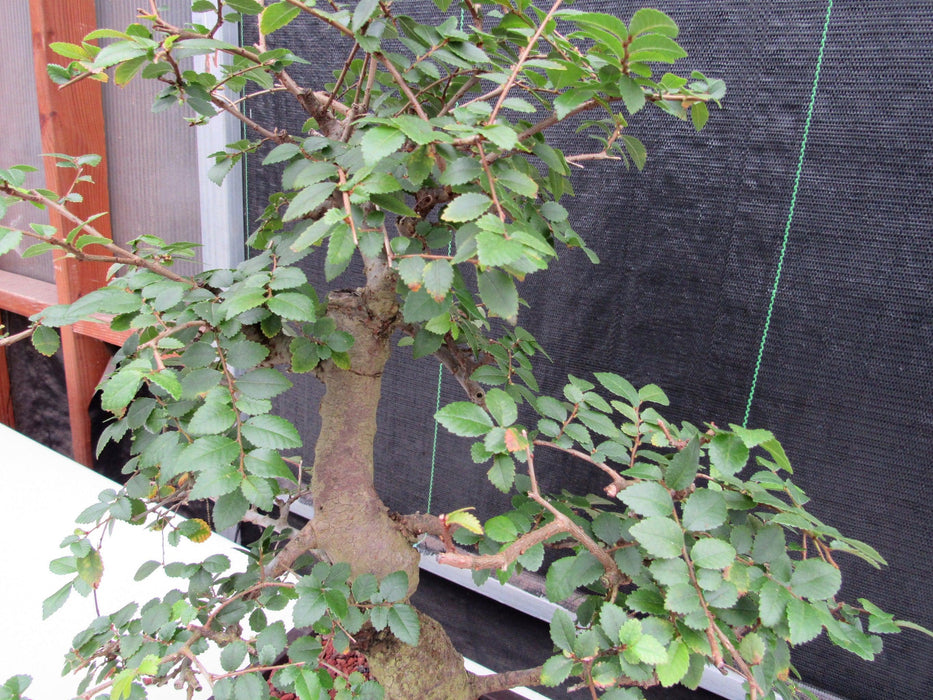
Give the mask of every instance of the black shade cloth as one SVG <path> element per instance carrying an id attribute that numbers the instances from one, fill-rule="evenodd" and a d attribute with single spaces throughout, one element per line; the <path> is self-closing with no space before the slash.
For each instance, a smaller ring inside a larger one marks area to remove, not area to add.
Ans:
<path id="1" fill-rule="evenodd" d="M 891 564 L 884 573 L 843 555 L 846 598 L 864 596 L 898 616 L 933 627 L 933 548 L 929 481 L 933 440 L 933 288 L 933 145 L 933 4 L 875 0 L 834 4 L 789 241 L 749 422 L 750 427 L 768 427 L 780 437 L 796 469 L 796 482 L 812 495 L 814 514 L 878 548 Z M 580 253 L 564 252 L 551 272 L 532 276 L 519 290 L 533 308 L 522 310 L 521 323 L 535 334 L 554 360 L 537 362 L 537 376 L 545 391 L 558 391 L 569 372 L 584 377 L 594 370 L 618 371 L 637 385 L 655 381 L 671 396 L 670 419 L 742 423 L 788 216 L 827 3 L 797 0 L 790 2 L 657 2 L 681 26 L 688 66 L 728 82 L 724 111 L 715 110 L 702 133 L 661 115 L 634 118 L 631 132 L 645 141 L 650 157 L 644 173 L 627 172 L 617 163 L 590 163 L 573 178 L 578 198 L 564 201 L 576 228 L 604 261 L 594 269 Z M 406 349 L 400 349 L 386 372 L 377 451 L 377 486 L 390 507 L 405 512 L 426 509 L 431 467 L 437 367 L 431 359 L 412 363 Z M 808 682 L 854 700 L 923 698 L 933 686 L 933 641 L 917 633 L 886 638 L 885 651 L 872 665 L 817 640 L 795 653 L 795 663 Z M 431 510 L 438 513 L 473 504 L 487 518 L 508 502 L 485 481 L 485 468 L 472 464 L 465 442 L 440 431 Z M 295 47 L 316 65 L 295 72 L 301 80 L 318 80 L 341 65 L 350 47 L 308 23 L 295 23 L 272 38 Z M 320 386 L 308 377 L 296 377 L 297 391 L 278 406 L 307 436 L 306 459 L 312 459 Z M 598 474 L 568 460 L 540 458 L 543 488 L 591 491 L 603 486 Z M 304 118 L 279 101 L 255 101 L 250 115 L 261 124 L 285 126 L 297 134 Z M 259 216 L 275 183 L 256 157 L 248 165 L 249 213 Z M 638 4 L 582 0 L 574 8 L 631 14 Z M 592 150 L 568 128 L 548 139 L 569 149 Z M 394 2 L 395 8 L 426 18 L 434 6 L 426 2 Z M 463 399 L 459 386 L 447 375 L 441 389 L 442 403 Z"/>

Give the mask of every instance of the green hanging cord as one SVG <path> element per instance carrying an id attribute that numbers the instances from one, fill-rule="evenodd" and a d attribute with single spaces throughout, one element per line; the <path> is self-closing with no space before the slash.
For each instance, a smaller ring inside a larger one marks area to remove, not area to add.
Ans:
<path id="1" fill-rule="evenodd" d="M 776 272 L 771 292 L 770 298 L 748 398 L 743 423 L 743 428 L 747 426 L 761 368 L 763 355 L 770 326 L 781 276 L 797 199 L 798 191 L 811 122 L 827 37 L 833 2 L 829 0 L 826 12 L 817 62 L 798 160 L 796 172 L 788 214 Z"/>
<path id="2" fill-rule="evenodd" d="M 430 474 L 427 499 L 426 513 L 431 513 L 436 467 L 438 433 L 439 427 L 437 421 L 434 421 Z M 435 407 L 435 414 L 440 410 L 441 392 L 443 373 L 443 365 L 439 363 L 438 372 Z M 458 30 L 463 30 L 464 10 L 461 4 Z M 451 252 L 451 243 L 448 246 L 448 256 Z"/>

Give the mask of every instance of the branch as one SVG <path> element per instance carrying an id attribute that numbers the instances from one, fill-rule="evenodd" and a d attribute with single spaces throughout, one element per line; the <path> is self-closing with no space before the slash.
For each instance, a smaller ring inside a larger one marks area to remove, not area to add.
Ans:
<path id="1" fill-rule="evenodd" d="M 430 119 L 420 104 L 418 100 L 402 76 L 388 58 L 381 54 L 373 54 L 384 64 L 418 116 L 426 122 Z"/>
<path id="2" fill-rule="evenodd" d="M 604 463 L 595 461 L 591 456 L 581 451 L 575 449 L 563 447 L 555 443 L 544 440 L 537 439 L 532 442 L 537 446 L 548 447 L 569 454 L 589 463 L 605 472 L 612 479 L 612 483 L 604 488 L 604 490 L 610 498 L 614 497 L 623 489 L 636 483 L 636 480 L 630 480 L 623 477 L 615 470 Z"/>
<path id="3" fill-rule="evenodd" d="M 554 536 L 566 532 L 565 523 L 554 520 L 521 536 L 499 553 L 492 555 L 476 555 L 464 552 L 447 552 L 439 554 L 437 558 L 438 563 L 458 568 L 475 570 L 496 569 L 504 570 L 530 548 Z"/>
<path id="4" fill-rule="evenodd" d="M 36 327 L 32 327 L 16 334 L 0 338 L 0 348 L 12 345 L 17 342 L 31 337 Z"/>
<path id="5" fill-rule="evenodd" d="M 265 568 L 263 573 L 266 578 L 276 578 L 287 572 L 298 558 L 310 550 L 316 548 L 316 534 L 314 530 L 314 519 L 307 522 L 298 533 L 283 547 L 277 553 Z"/>
<path id="6" fill-rule="evenodd" d="M 10 195 L 18 199 L 44 205 L 72 223 L 82 227 L 88 234 L 99 237 L 102 241 L 93 243 L 115 254 L 115 259 L 106 261 L 123 263 L 146 269 L 174 281 L 184 283 L 194 287 L 198 286 L 193 281 L 181 276 L 160 264 L 137 255 L 115 244 L 88 223 L 68 210 L 65 206 L 33 190 L 21 191 L 3 183 L 0 187 L 0 192 Z M 95 259 L 90 255 L 86 254 L 64 239 L 32 235 L 43 241 L 60 247 L 76 257 L 91 260 Z"/>
<path id="7" fill-rule="evenodd" d="M 542 685 L 541 676 L 543 666 L 482 676 L 474 675 L 470 678 L 471 693 L 477 697 L 521 686 L 535 686 Z"/>
<path id="8" fill-rule="evenodd" d="M 540 23 L 536 31 L 520 54 L 514 66 L 508 79 L 504 85 L 495 106 L 486 123 L 490 125 L 494 123 L 511 88 L 514 84 L 521 69 L 523 64 L 526 60 L 543 32 L 547 24 L 561 5 L 563 0 L 555 0 L 552 6 Z"/>

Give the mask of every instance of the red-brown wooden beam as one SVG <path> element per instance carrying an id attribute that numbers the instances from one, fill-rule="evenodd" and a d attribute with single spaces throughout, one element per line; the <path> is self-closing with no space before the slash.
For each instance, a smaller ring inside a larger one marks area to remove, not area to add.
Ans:
<path id="1" fill-rule="evenodd" d="M 101 164 L 90 172 L 95 181 L 94 186 L 83 183 L 74 189 L 84 197 L 83 202 L 70 204 L 69 209 L 83 220 L 109 209 L 104 122 L 100 84 L 92 80 L 83 80 L 61 90 L 47 77 L 47 63 L 64 63 L 49 47 L 50 43 L 60 41 L 80 44 L 82 38 L 96 27 L 95 0 L 30 0 L 30 13 L 42 146 L 44 152 L 77 155 L 96 153 L 103 157 Z M 103 342 L 80 334 L 74 329 L 62 328 L 62 345 L 74 459 L 88 466 L 93 464 L 94 455 L 88 406 L 111 354 Z M 55 262 L 55 275 L 58 303 L 69 303 L 105 284 L 108 265 L 101 263 L 81 263 L 58 256 Z M 76 170 L 56 167 L 53 159 L 47 159 L 45 166 L 46 187 L 57 192 L 67 192 L 71 185 Z M 64 233 L 74 226 L 53 212 L 49 212 L 51 224 Z M 94 226 L 101 234 L 110 235 L 108 217 L 96 220 Z"/>
<path id="2" fill-rule="evenodd" d="M 5 349 L 0 346 L 0 422 L 12 428 L 15 428 L 14 414 L 12 401 L 11 384 L 8 371 L 8 365 L 6 360 Z"/>

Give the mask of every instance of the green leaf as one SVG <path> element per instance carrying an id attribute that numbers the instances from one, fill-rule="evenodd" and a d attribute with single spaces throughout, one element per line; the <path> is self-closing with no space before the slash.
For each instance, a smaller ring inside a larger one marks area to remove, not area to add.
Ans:
<path id="1" fill-rule="evenodd" d="M 244 517 L 248 509 L 249 504 L 238 489 L 236 489 L 219 497 L 215 503 L 212 513 L 213 525 L 218 530 L 222 530 L 235 525 Z"/>
<path id="2" fill-rule="evenodd" d="M 420 622 L 417 614 L 411 606 L 406 604 L 396 604 L 389 609 L 388 618 L 388 623 L 390 631 L 402 642 L 412 646 L 417 645 L 420 635 Z"/>
<path id="3" fill-rule="evenodd" d="M 350 228 L 346 223 L 341 222 L 332 231 L 325 262 L 325 276 L 327 281 L 331 281 L 341 274 L 347 267 L 356 248 Z"/>
<path id="4" fill-rule="evenodd" d="M 555 201 L 547 201 L 542 204 L 539 209 L 539 212 L 544 218 L 553 223 L 559 223 L 567 220 L 569 216 L 567 209 Z"/>
<path id="5" fill-rule="evenodd" d="M 516 470 L 513 458 L 509 455 L 503 455 L 501 454 L 494 457 L 492 467 L 488 470 L 487 475 L 490 482 L 500 491 L 504 493 L 508 493 L 514 482 Z"/>
<path id="6" fill-rule="evenodd" d="M 432 260 L 425 265 L 423 271 L 423 278 L 425 290 L 438 302 L 442 301 L 447 295 L 453 283 L 454 277 L 454 272 L 450 262 L 445 259 Z"/>
<path id="7" fill-rule="evenodd" d="M 480 129 L 480 133 L 497 146 L 504 150 L 510 150 L 516 147 L 518 140 L 516 131 L 508 126 L 500 124 L 487 126 Z"/>
<path id="8" fill-rule="evenodd" d="M 236 413 L 230 405 L 222 400 L 213 400 L 209 399 L 201 407 L 196 410 L 188 426 L 188 431 L 195 435 L 216 435 L 222 433 L 232 426 L 236 420 Z"/>
<path id="9" fill-rule="evenodd" d="M 623 134 L 621 139 L 625 147 L 626 151 L 639 171 L 644 169 L 647 159 L 647 150 L 643 143 L 638 139 L 632 136 Z"/>
<path id="10" fill-rule="evenodd" d="M 456 435 L 464 437 L 477 437 L 485 435 L 494 426 L 491 418 L 481 407 L 469 402 L 455 402 L 441 408 L 435 415 L 435 419 L 451 432 Z"/>
<path id="11" fill-rule="evenodd" d="M 440 176 L 438 180 L 439 184 L 452 186 L 465 184 L 475 180 L 483 175 L 483 170 L 478 160 L 466 157 L 461 157 L 449 163 L 444 171 Z"/>
<path id="12" fill-rule="evenodd" d="M 686 644 L 681 639 L 675 639 L 668 648 L 666 661 L 657 665 L 655 670 L 659 681 L 663 687 L 670 687 L 680 682 L 687 673 L 690 663 L 690 652 Z"/>
<path id="13" fill-rule="evenodd" d="M 360 143 L 364 161 L 368 165 L 374 165 L 384 158 L 401 150 L 405 143 L 406 139 L 405 133 L 394 127 L 381 125 L 373 127 L 366 131 Z"/>
<path id="14" fill-rule="evenodd" d="M 409 580 L 407 574 L 403 571 L 398 571 L 390 574 L 381 580 L 379 588 L 380 594 L 384 602 L 395 602 L 403 600 L 408 594 Z"/>
<path id="15" fill-rule="evenodd" d="M 501 267 L 518 261 L 525 253 L 525 249 L 521 242 L 513 238 L 507 238 L 492 231 L 482 230 L 476 236 L 477 250 L 480 263 L 487 267 Z"/>
<path id="16" fill-rule="evenodd" d="M 569 614 L 563 608 L 556 608 L 550 624 L 550 637 L 556 647 L 564 651 L 572 651 L 574 642 L 576 635 L 576 628 Z"/>
<path id="17" fill-rule="evenodd" d="M 626 654 L 630 654 L 638 661 L 650 664 L 664 664 L 667 660 L 667 651 L 663 644 L 650 634 L 644 634 L 626 650 Z"/>
<path id="18" fill-rule="evenodd" d="M 495 177 L 496 183 L 504 186 L 520 195 L 531 198 L 536 198 L 538 193 L 538 185 L 532 178 L 517 170 L 508 169 L 504 169 L 496 173 Z"/>
<path id="19" fill-rule="evenodd" d="M 42 620 L 46 619 L 61 607 L 66 601 L 73 587 L 73 583 L 69 582 L 42 602 Z"/>
<path id="20" fill-rule="evenodd" d="M 623 398 L 631 405 L 636 406 L 640 403 L 639 397 L 639 393 L 632 384 L 617 374 L 601 372 L 593 374 L 599 382 L 608 390 L 614 394 Z"/>
<path id="21" fill-rule="evenodd" d="M 240 13 L 254 15 L 259 14 L 263 11 L 263 6 L 255 0 L 225 0 L 225 4 L 234 10 Z"/>
<path id="22" fill-rule="evenodd" d="M 646 103 L 646 96 L 644 91 L 641 86 L 632 78 L 628 76 L 621 76 L 618 85 L 625 107 L 630 114 L 634 114 L 642 109 Z"/>
<path id="23" fill-rule="evenodd" d="M 627 487 L 618 493 L 618 498 L 636 513 L 644 517 L 657 516 L 669 516 L 673 511 L 673 501 L 668 490 L 658 483 L 651 481 L 642 481 Z"/>
<path id="24" fill-rule="evenodd" d="M 237 670 L 245 659 L 247 652 L 247 647 L 245 642 L 241 640 L 237 640 L 224 647 L 221 653 L 221 665 L 224 670 L 230 672 Z"/>
<path id="25" fill-rule="evenodd" d="M 792 592 L 798 596 L 816 600 L 822 600 L 829 599 L 837 593 L 841 585 L 841 574 L 839 570 L 828 563 L 819 559 L 811 559 L 796 562 L 790 583 Z"/>
<path id="26" fill-rule="evenodd" d="M 37 325 L 34 329 L 31 339 L 33 345 L 38 352 L 43 355 L 49 357 L 55 354 L 58 350 L 60 346 L 60 339 L 57 331 L 53 328 L 41 325 Z"/>
<path id="27" fill-rule="evenodd" d="M 684 543 L 683 533 L 681 529 L 672 519 L 665 517 L 649 517 L 630 528 L 631 534 L 645 550 L 649 555 L 661 558 L 671 558 L 680 556 Z"/>
<path id="28" fill-rule="evenodd" d="M 414 115 L 401 115 L 392 119 L 392 123 L 398 127 L 405 135 L 408 138 L 416 144 L 423 145 L 433 142 L 437 135 L 434 131 L 430 123 Z"/>
<path id="29" fill-rule="evenodd" d="M 258 673 L 250 673 L 237 677 L 235 683 L 234 696 L 234 700 L 267 700 L 269 697 L 269 690 L 268 685 L 263 677 Z"/>
<path id="30" fill-rule="evenodd" d="M 745 466 L 749 457 L 749 450 L 739 436 L 731 433 L 719 433 L 713 437 L 709 444 L 709 455 L 712 466 L 724 475 L 731 476 L 742 470 Z"/>
<path id="31" fill-rule="evenodd" d="M 309 213 L 324 203 L 337 187 L 336 183 L 326 180 L 321 182 L 314 183 L 300 190 L 288 207 L 282 217 L 283 222 L 295 220 Z"/>
<path id="32" fill-rule="evenodd" d="M 154 560 L 149 560 L 140 566 L 134 576 L 134 581 L 142 581 L 157 569 L 162 567 L 162 563 Z"/>
<path id="33" fill-rule="evenodd" d="M 16 248 L 22 242 L 22 233 L 19 231 L 6 228 L 0 227 L 0 256 Z"/>
<path id="34" fill-rule="evenodd" d="M 629 45 L 629 62 L 653 62 L 674 63 L 676 60 L 687 56 L 687 52 L 672 39 L 660 34 L 645 34 L 634 39 Z"/>
<path id="35" fill-rule="evenodd" d="M 490 269 L 478 273 L 478 289 L 483 302 L 491 314 L 501 317 L 512 323 L 517 322 L 518 308 L 518 293 L 513 280 L 506 272 L 496 269 Z"/>
<path id="36" fill-rule="evenodd" d="M 690 583 L 678 583 L 668 587 L 665 596 L 665 607 L 671 611 L 680 614 L 687 615 L 701 609 L 701 601 L 698 593 L 695 587 Z"/>
<path id="37" fill-rule="evenodd" d="M 134 399 L 143 379 L 143 373 L 131 366 L 117 371 L 104 383 L 101 401 L 102 408 L 118 415 Z"/>
<path id="38" fill-rule="evenodd" d="M 554 100 L 553 105 L 558 120 L 563 119 L 572 112 L 580 107 L 594 96 L 597 91 L 595 88 L 583 87 L 571 88 L 561 94 Z"/>
<path id="39" fill-rule="evenodd" d="M 275 494 L 273 490 L 272 485 L 268 479 L 251 474 L 243 478 L 240 488 L 244 497 L 252 504 L 263 510 L 271 510 L 274 505 L 274 498 Z"/>
<path id="40" fill-rule="evenodd" d="M 462 222 L 474 220 L 486 212 L 493 201 L 486 194 L 474 193 L 466 193 L 460 195 L 447 205 L 443 212 L 441 218 L 446 221 L 453 222 Z"/>
<path id="41" fill-rule="evenodd" d="M 256 447 L 274 449 L 292 449 L 299 448 L 302 443 L 299 433 L 289 421 L 279 416 L 267 415 L 258 415 L 252 417 L 243 424 L 242 429 L 243 436 Z"/>
<path id="42" fill-rule="evenodd" d="M 319 678 L 312 665 L 307 665 L 300 668 L 294 683 L 295 690 L 299 700 L 319 700 L 322 694 L 327 692 L 322 687 Z"/>
<path id="43" fill-rule="evenodd" d="M 708 120 L 709 116 L 709 108 L 705 103 L 699 102 L 690 106 L 690 113 L 692 122 L 696 130 L 699 131 L 704 127 Z"/>
<path id="44" fill-rule="evenodd" d="M 261 33 L 267 35 L 285 26 L 293 20 L 300 13 L 300 9 L 284 1 L 282 1 L 266 6 L 260 17 L 259 28 Z"/>
<path id="45" fill-rule="evenodd" d="M 243 312 L 261 305 L 266 301 L 266 293 L 263 288 L 253 287 L 241 287 L 233 291 L 227 291 L 225 300 L 219 307 L 224 314 L 224 318 L 229 319 Z"/>
<path id="46" fill-rule="evenodd" d="M 274 368 L 258 368 L 244 374 L 236 379 L 236 388 L 243 394 L 255 399 L 270 399 L 286 391 L 292 387 L 292 382 L 283 374 Z"/>
<path id="47" fill-rule="evenodd" d="M 725 523 L 728 516 L 726 502 L 721 492 L 712 490 L 708 488 L 699 488 L 689 496 L 684 506 L 682 522 L 685 529 L 695 531 L 711 530 Z"/>
<path id="48" fill-rule="evenodd" d="M 541 681 L 543 685 L 550 687 L 558 686 L 566 680 L 570 674 L 574 663 L 572 659 L 562 655 L 551 657 L 545 662 L 541 671 Z"/>
<path id="49" fill-rule="evenodd" d="M 698 438 L 694 438 L 688 445 L 673 456 L 665 473 L 665 482 L 668 488 L 675 490 L 687 489 L 695 480 L 699 467 L 700 446 Z"/>
<path id="50" fill-rule="evenodd" d="M 379 6 L 379 0 L 360 0 L 357 5 L 354 11 L 351 22 L 351 28 L 354 32 L 358 32 L 371 18 L 374 12 Z"/>
<path id="51" fill-rule="evenodd" d="M 295 477 L 291 470 L 279 454 L 271 449 L 260 448 L 245 454 L 244 461 L 246 471 L 259 477 L 274 478 L 283 478 L 295 482 Z"/>
<path id="52" fill-rule="evenodd" d="M 790 643 L 795 644 L 802 644 L 815 638 L 822 632 L 822 617 L 813 606 L 797 598 L 791 598 L 787 605 L 787 616 L 790 632 Z"/>
<path id="53" fill-rule="evenodd" d="M 189 496 L 192 500 L 221 496 L 232 492 L 239 488 L 242 477 L 237 467 L 231 464 L 208 467 L 199 471 L 196 482 Z M 215 526 L 219 527 L 215 520 Z"/>
<path id="54" fill-rule="evenodd" d="M 654 403 L 665 406 L 669 406 L 669 399 L 661 388 L 654 384 L 650 384 L 641 388 L 638 392 L 638 398 L 640 403 Z"/>
<path id="55" fill-rule="evenodd" d="M 635 12 L 630 21 L 629 30 L 630 35 L 634 37 L 649 32 L 666 36 L 672 38 L 676 38 L 679 32 L 678 26 L 672 19 L 662 12 L 658 10 L 649 8 L 643 8 Z"/>
<path id="56" fill-rule="evenodd" d="M 770 579 L 764 583 L 759 593 L 759 615 L 763 624 L 772 627 L 778 624 L 784 615 L 787 603 L 792 597 L 785 587 Z"/>
<path id="57" fill-rule="evenodd" d="M 314 321 L 316 317 L 314 301 L 307 295 L 295 292 L 285 292 L 274 296 L 266 302 L 267 308 L 273 313 L 286 319 L 298 321 Z"/>
<path id="58" fill-rule="evenodd" d="M 517 405 L 514 399 L 506 392 L 497 388 L 491 388 L 486 395 L 486 407 L 498 424 L 503 427 L 507 427 L 511 425 L 516 421 L 518 416 Z"/>
<path id="59" fill-rule="evenodd" d="M 733 564 L 736 556 L 736 551 L 732 545 L 722 540 L 714 538 L 706 538 L 698 541 L 691 550 L 691 558 L 696 566 L 708 569 L 723 569 Z"/>

